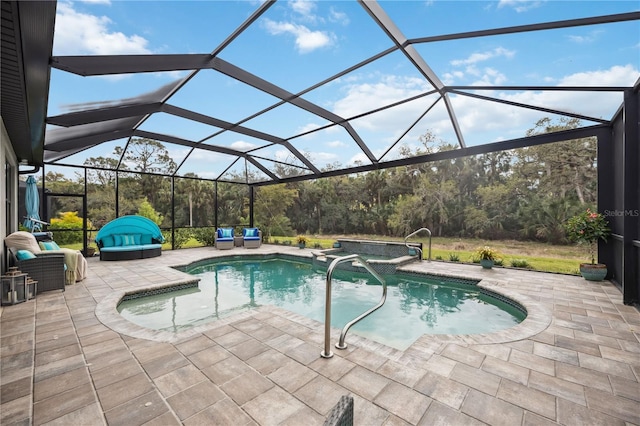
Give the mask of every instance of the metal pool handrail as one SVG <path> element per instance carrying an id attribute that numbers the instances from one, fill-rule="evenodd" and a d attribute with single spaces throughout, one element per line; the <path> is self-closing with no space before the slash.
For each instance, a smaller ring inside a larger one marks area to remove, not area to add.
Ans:
<path id="1" fill-rule="evenodd" d="M 410 246 L 407 242 L 408 238 L 409 238 L 417 234 L 422 231 L 427 231 L 428 233 L 429 238 L 428 253 L 428 261 L 432 260 L 431 259 L 431 239 L 432 235 L 431 231 L 427 228 L 423 227 L 413 232 L 405 237 L 404 242 L 407 247 L 415 249 L 419 251 L 419 260 L 422 260 L 422 249 L 418 247 L 412 246 Z"/>
<path id="2" fill-rule="evenodd" d="M 326 358 L 331 358 L 333 354 L 330 349 L 331 298 L 331 284 L 333 271 L 338 264 L 344 262 L 352 260 L 358 260 L 366 270 L 372 274 L 382 285 L 383 289 L 382 297 L 379 303 L 375 306 L 357 317 L 345 325 L 342 330 L 339 341 L 335 346 L 339 349 L 344 349 L 348 346 L 344 342 L 347 333 L 350 327 L 382 306 L 386 300 L 387 290 L 386 281 L 361 257 L 357 253 L 345 256 L 336 258 L 332 262 L 328 268 L 326 280 L 325 320 L 325 332 L 324 349 L 321 353 L 321 357 Z"/>

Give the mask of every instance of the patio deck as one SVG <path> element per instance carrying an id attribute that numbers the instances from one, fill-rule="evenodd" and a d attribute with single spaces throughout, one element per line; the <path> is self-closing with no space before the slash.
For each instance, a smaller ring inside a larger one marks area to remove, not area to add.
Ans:
<path id="1" fill-rule="evenodd" d="M 622 305 L 620 291 L 610 283 L 590 283 L 578 277 L 505 269 L 482 270 L 479 266 L 425 261 L 410 267 L 430 272 L 483 279 L 483 284 L 500 290 L 523 302 L 532 313 L 532 320 L 508 332 L 479 338 L 446 336 L 421 338 L 406 351 L 382 348 L 350 334 L 347 339 L 349 348 L 326 360 L 319 356 L 323 346 L 323 328 L 319 323 L 273 307 L 264 307 L 252 313 L 243 313 L 178 336 L 141 329 L 113 315 L 113 300 L 125 290 L 184 280 L 187 275 L 169 267 L 212 256 L 247 253 L 243 248 L 221 251 L 209 248 L 166 251 L 160 258 L 117 262 L 100 262 L 97 257 L 89 259 L 89 278 L 62 291 L 47 292 L 26 303 L 0 308 L 1 384 L 0 424 L 124 425 L 275 425 L 319 425 L 344 393 L 355 396 L 355 425 L 491 424 L 496 425 L 565 424 L 640 424 L 640 313 L 633 307 Z M 296 255 L 312 252 L 289 247 L 265 245 L 249 253 L 289 252 Z"/>

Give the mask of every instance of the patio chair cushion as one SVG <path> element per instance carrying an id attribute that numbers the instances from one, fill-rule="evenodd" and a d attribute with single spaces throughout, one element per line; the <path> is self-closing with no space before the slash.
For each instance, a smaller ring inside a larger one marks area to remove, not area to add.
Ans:
<path id="1" fill-rule="evenodd" d="M 60 250 L 60 248 L 56 242 L 54 241 L 45 241 L 47 242 L 42 241 L 38 243 L 41 249 L 46 251 L 47 250 Z"/>
<path id="2" fill-rule="evenodd" d="M 134 235 L 124 234 L 122 236 L 121 234 L 122 242 L 122 246 L 131 246 L 136 244 Z"/>
<path id="3" fill-rule="evenodd" d="M 24 260 L 36 258 L 35 253 L 34 255 L 31 251 L 25 250 L 18 250 L 15 254 L 16 258 L 19 260 Z"/>
<path id="4" fill-rule="evenodd" d="M 31 233 L 23 231 L 18 231 L 8 235 L 5 239 L 5 245 L 16 250 L 27 250 L 35 254 L 37 254 L 42 251 L 35 237 Z"/>
<path id="5" fill-rule="evenodd" d="M 148 250 L 161 249 L 162 245 L 160 244 L 142 244 L 138 245 L 118 246 L 103 247 L 100 251 L 107 252 L 124 252 L 137 251 Z"/>
<path id="6" fill-rule="evenodd" d="M 234 236 L 234 232 L 233 228 L 218 228 L 217 231 L 217 235 L 218 239 L 233 239 Z"/>
<path id="7" fill-rule="evenodd" d="M 243 238 L 248 239 L 252 239 L 259 238 L 259 229 L 257 228 L 243 228 Z"/>

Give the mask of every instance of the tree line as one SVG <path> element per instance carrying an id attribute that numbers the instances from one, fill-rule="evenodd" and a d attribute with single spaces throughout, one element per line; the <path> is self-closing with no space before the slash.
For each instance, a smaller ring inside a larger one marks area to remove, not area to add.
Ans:
<path id="1" fill-rule="evenodd" d="M 597 154 L 595 138 L 586 138 L 511 150 L 308 181 L 257 187 L 255 191 L 254 208 L 255 225 L 261 227 L 265 236 L 288 236 L 298 234 L 366 234 L 402 237 L 422 227 L 428 227 L 435 236 L 536 240 L 553 243 L 565 243 L 564 222 L 578 211 L 595 206 L 597 193 Z M 177 169 L 163 143 L 147 139 L 131 139 L 125 151 L 117 181 L 119 215 L 136 214 L 144 202 L 150 204 L 157 214 L 161 227 L 170 227 L 173 219 L 177 227 L 214 227 L 216 187 L 218 226 L 247 226 L 249 221 L 249 191 L 247 185 L 200 180 L 195 173 L 175 178 L 173 201 L 170 175 Z M 124 148 L 117 147 L 112 156 L 86 159 L 88 219 L 97 229 L 116 216 L 116 169 Z M 54 192 L 83 193 L 84 173 L 71 178 L 50 171 L 45 177 L 47 187 Z M 420 138 L 419 148 L 403 147 L 402 155 L 407 157 L 455 149 L 453 145 L 438 139 L 429 131 Z M 578 119 L 561 119 L 558 123 L 543 117 L 527 132 L 527 136 L 579 127 Z M 54 211 L 78 210 L 72 200 L 56 197 Z M 290 176 L 297 172 L 280 165 L 277 175 Z M 231 176 L 242 182 L 243 176 Z"/>

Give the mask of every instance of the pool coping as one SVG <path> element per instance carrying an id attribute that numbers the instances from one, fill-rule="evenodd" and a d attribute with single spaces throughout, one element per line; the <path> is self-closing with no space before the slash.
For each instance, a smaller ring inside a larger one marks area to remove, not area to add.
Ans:
<path id="1" fill-rule="evenodd" d="M 354 334 L 347 335 L 347 344 L 372 350 L 389 358 L 398 360 L 412 354 L 419 355 L 426 352 L 432 353 L 443 344 L 456 343 L 468 345 L 506 343 L 526 339 L 543 331 L 551 324 L 552 318 L 551 312 L 544 306 L 533 299 L 512 289 L 506 288 L 506 284 L 494 279 L 462 274 L 452 275 L 420 271 L 415 266 L 411 268 L 403 268 L 397 272 L 407 272 L 414 274 L 449 277 L 477 282 L 477 286 L 487 291 L 512 300 L 523 307 L 528 314 L 521 323 L 507 329 L 489 333 L 456 335 L 446 334 L 424 334 L 415 341 L 405 350 L 399 350 Z M 272 305 L 261 306 L 254 310 L 235 313 L 223 318 L 203 324 L 178 332 L 149 329 L 130 322 L 119 314 L 117 307 L 121 300 L 128 295 L 143 292 L 156 292 L 160 289 L 181 286 L 199 281 L 192 276 L 178 269 L 184 265 L 169 266 L 185 276 L 184 279 L 176 280 L 113 292 L 102 299 L 96 306 L 95 313 L 98 319 L 106 326 L 116 332 L 127 336 L 161 342 L 176 343 L 257 314 L 265 311 L 282 316 L 317 330 L 320 335 L 324 328 L 324 323 L 303 316 Z M 280 255 L 310 259 L 307 253 L 297 255 L 290 253 L 272 253 L 268 255 Z M 339 335 L 341 330 L 332 327 L 332 335 Z M 214 256 L 210 259 L 218 259 L 225 256 Z M 197 262 L 209 259 L 201 258 Z M 253 254 L 249 256 L 263 256 Z"/>

